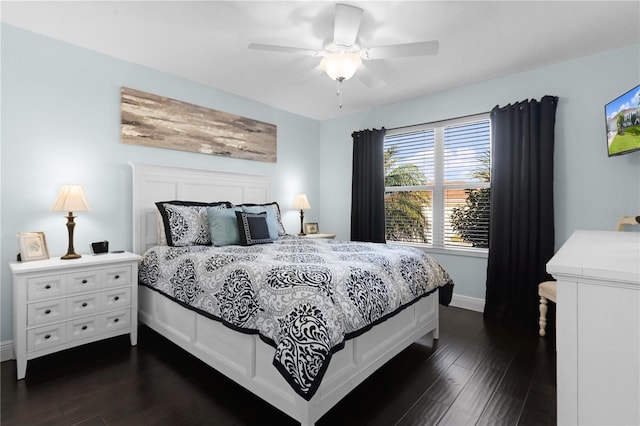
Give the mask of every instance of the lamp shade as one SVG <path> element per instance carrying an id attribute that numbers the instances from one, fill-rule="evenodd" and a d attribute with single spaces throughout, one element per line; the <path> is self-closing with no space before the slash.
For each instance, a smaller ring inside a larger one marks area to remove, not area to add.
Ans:
<path id="1" fill-rule="evenodd" d="M 92 211 L 85 197 L 82 185 L 63 185 L 54 204 L 50 209 L 50 211 L 64 211 L 68 212 L 87 211 Z"/>
<path id="2" fill-rule="evenodd" d="M 306 196 L 306 194 L 300 193 L 295 196 L 292 206 L 292 208 L 297 209 L 303 210 L 304 209 L 311 209 L 311 207 Z"/>
<path id="3" fill-rule="evenodd" d="M 320 64 L 320 68 L 325 71 L 330 78 L 334 80 L 348 80 L 353 76 L 362 63 L 362 60 L 358 54 L 348 53 L 337 53 L 333 54 L 329 54 L 323 58 Z"/>

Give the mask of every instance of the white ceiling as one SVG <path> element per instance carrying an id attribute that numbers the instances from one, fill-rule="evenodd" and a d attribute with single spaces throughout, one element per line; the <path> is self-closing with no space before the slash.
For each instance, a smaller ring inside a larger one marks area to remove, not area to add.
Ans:
<path id="1" fill-rule="evenodd" d="M 359 34 L 362 46 L 367 47 L 438 39 L 441 51 L 435 56 L 367 61 L 367 67 L 388 82 L 383 88 L 371 90 L 358 80 L 358 73 L 343 85 L 343 108 L 339 110 L 335 83 L 316 68 L 320 58 L 290 54 L 248 50 L 248 43 L 261 43 L 320 49 L 324 38 L 332 35 L 334 2 L 316 1 L 277 2 L 273 1 L 129 1 L 12 2 L 2 0 L 0 12 L 3 22 L 128 61 L 156 69 L 318 120 L 324 120 L 410 98 L 640 42 L 640 1 L 344 1 L 365 10 Z"/>

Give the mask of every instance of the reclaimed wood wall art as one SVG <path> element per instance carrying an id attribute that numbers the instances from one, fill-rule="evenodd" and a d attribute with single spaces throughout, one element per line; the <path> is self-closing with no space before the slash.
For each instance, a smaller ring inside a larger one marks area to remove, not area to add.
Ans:
<path id="1" fill-rule="evenodd" d="M 121 87 L 121 143 L 188 151 L 228 157 L 275 163 L 277 159 L 277 129 L 275 125 L 247 118 L 128 88 Z"/>

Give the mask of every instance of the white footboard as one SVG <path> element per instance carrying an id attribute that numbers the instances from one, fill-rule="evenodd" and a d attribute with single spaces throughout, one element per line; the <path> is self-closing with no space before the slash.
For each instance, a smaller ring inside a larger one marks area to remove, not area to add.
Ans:
<path id="1" fill-rule="evenodd" d="M 218 322 L 185 308 L 147 287 L 139 286 L 139 320 L 220 372 L 306 426 L 314 423 L 361 382 L 394 356 L 428 332 L 438 339 L 438 291 L 426 297 L 356 338 L 346 341 L 343 349 L 334 354 L 319 389 L 309 402 L 297 395 L 272 364 L 275 350 L 256 335 L 244 334 L 230 329 Z"/>

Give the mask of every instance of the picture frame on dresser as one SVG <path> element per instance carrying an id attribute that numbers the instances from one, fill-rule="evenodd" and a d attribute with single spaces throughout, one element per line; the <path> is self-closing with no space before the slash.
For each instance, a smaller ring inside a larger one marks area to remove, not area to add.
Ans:
<path id="1" fill-rule="evenodd" d="M 44 232 L 39 231 L 37 232 L 26 232 L 18 233 L 17 236 L 19 248 L 20 261 L 24 262 L 28 261 L 45 260 L 49 259 L 49 255 Z"/>
<path id="2" fill-rule="evenodd" d="M 304 226 L 305 234 L 315 234 L 319 233 L 319 229 L 318 224 L 317 222 L 307 222 L 309 223 L 305 223 Z"/>

